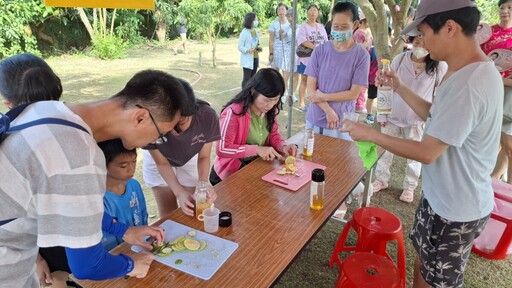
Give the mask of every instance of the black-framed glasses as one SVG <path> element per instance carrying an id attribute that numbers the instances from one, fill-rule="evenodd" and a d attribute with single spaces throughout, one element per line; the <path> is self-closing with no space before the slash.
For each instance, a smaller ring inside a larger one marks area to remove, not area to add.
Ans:
<path id="1" fill-rule="evenodd" d="M 150 117 L 159 135 L 159 139 L 158 137 L 155 142 L 157 144 L 162 144 L 167 142 L 167 137 L 163 135 L 159 129 L 153 116 L 152 115 L 151 111 L 149 109 L 142 106 L 138 104 L 135 105 L 135 106 L 141 109 L 148 111 Z"/>

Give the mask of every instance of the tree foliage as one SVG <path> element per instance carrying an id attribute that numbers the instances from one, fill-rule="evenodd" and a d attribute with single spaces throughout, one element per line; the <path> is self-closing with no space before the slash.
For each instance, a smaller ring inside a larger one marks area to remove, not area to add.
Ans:
<path id="1" fill-rule="evenodd" d="M 477 0 L 477 3 L 478 7 L 482 14 L 481 21 L 487 23 L 491 25 L 499 23 L 499 12 L 498 1 L 481 0 Z"/>
<path id="2" fill-rule="evenodd" d="M 42 23 L 45 19 L 54 15 L 58 15 L 59 10 L 44 6 L 41 0 L 26 0 L 22 1 L 10 0 L 0 0 L 0 58 L 6 57 L 12 55 L 23 52 L 30 52 L 38 54 L 37 41 L 35 34 L 32 30 L 31 25 L 36 25 Z"/>
<path id="3" fill-rule="evenodd" d="M 180 13 L 186 16 L 188 28 L 205 34 L 212 47 L 212 61 L 213 67 L 216 67 L 216 46 L 218 38 L 222 30 L 227 30 L 233 27 L 237 27 L 237 30 L 241 30 L 244 17 L 247 12 L 251 11 L 251 7 L 244 1 L 240 0 L 211 0 L 207 1 L 199 0 L 183 0 L 180 4 L 179 9 Z"/>

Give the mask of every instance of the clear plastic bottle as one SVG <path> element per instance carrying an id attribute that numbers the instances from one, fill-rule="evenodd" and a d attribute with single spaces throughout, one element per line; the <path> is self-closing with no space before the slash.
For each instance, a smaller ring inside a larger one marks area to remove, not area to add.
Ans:
<path id="1" fill-rule="evenodd" d="M 391 114 L 392 110 L 393 85 L 392 79 L 380 76 L 379 81 L 380 83 L 378 87 L 377 100 L 377 113 L 382 115 Z M 381 75 L 388 71 L 391 71 L 390 65 L 390 61 L 387 59 L 381 59 L 382 66 Z"/>
<path id="2" fill-rule="evenodd" d="M 314 145 L 314 130 L 312 129 L 305 129 L 304 138 L 303 156 L 308 156 L 308 157 L 313 155 Z"/>
<path id="3" fill-rule="evenodd" d="M 206 181 L 199 181 L 197 185 L 194 193 L 195 197 L 195 216 L 198 217 L 203 211 L 204 210 L 210 207 L 211 203 L 209 203 L 208 198 L 210 190 L 212 187 L 210 183 Z"/>
<path id="4" fill-rule="evenodd" d="M 310 208 L 314 210 L 319 210 L 323 209 L 323 201 L 325 186 L 325 171 L 322 169 L 314 169 L 312 172 L 312 179 L 310 187 Z"/>

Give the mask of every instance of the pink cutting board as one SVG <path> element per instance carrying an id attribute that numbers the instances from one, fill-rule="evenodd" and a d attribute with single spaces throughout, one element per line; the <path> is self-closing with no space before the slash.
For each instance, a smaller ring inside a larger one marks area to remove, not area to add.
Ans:
<path id="1" fill-rule="evenodd" d="M 262 180 L 266 181 L 278 186 L 294 191 L 296 191 L 307 183 L 311 180 L 311 174 L 312 170 L 318 168 L 323 169 L 327 168 L 320 164 L 301 159 L 296 159 L 296 165 L 298 169 L 297 174 L 301 176 L 297 176 L 290 174 L 282 175 L 278 175 L 277 171 L 284 168 L 284 164 L 273 170 L 269 173 L 263 176 Z"/>

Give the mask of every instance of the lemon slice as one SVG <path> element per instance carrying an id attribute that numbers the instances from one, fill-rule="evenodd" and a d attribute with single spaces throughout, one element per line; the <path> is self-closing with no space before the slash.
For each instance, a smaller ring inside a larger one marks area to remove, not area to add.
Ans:
<path id="1" fill-rule="evenodd" d="M 192 239 L 186 239 L 183 243 L 186 249 L 190 250 L 191 251 L 195 251 L 199 249 L 201 245 L 200 242 Z"/>
<path id="2" fill-rule="evenodd" d="M 298 168 L 293 164 L 286 164 L 285 167 L 286 170 L 292 172 L 293 172 L 293 173 L 298 171 Z"/>
<path id="3" fill-rule="evenodd" d="M 293 156 L 288 156 L 285 160 L 285 164 L 288 165 L 295 165 L 296 161 L 295 157 Z"/>

